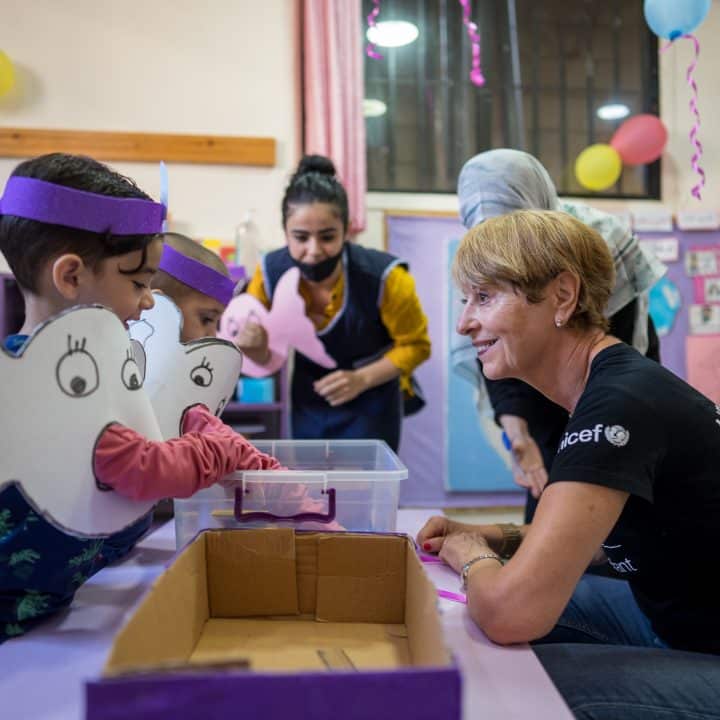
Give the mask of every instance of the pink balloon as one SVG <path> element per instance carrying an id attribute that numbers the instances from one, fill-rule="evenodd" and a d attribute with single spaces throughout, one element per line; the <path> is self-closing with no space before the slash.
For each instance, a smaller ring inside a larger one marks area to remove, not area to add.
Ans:
<path id="1" fill-rule="evenodd" d="M 609 143 L 620 155 L 624 163 L 630 165 L 636 165 L 650 163 L 660 157 L 667 142 L 667 130 L 662 122 L 658 117 L 648 114 L 641 114 L 632 117 L 625 121 L 617 130 Z"/>

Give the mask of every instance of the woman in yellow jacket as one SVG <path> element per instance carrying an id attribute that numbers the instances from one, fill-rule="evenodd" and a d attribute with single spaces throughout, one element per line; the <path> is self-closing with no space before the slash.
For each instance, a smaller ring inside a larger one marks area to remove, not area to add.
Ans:
<path id="1" fill-rule="evenodd" d="M 298 267 L 301 273 L 300 292 L 305 301 L 306 310 L 327 353 L 337 361 L 337 369 L 330 372 L 297 351 L 292 380 L 292 435 L 296 438 L 382 438 L 395 450 L 399 444 L 404 395 L 406 411 L 423 403 L 414 393 L 410 373 L 430 356 L 430 343 L 425 316 L 406 265 L 392 255 L 348 242 L 349 211 L 346 191 L 335 175 L 335 167 L 327 157 L 313 155 L 304 157 L 286 190 L 281 207 L 287 246 L 266 254 L 246 289 L 269 308 L 279 279 L 289 268 Z M 248 323 L 236 339 L 239 347 L 255 362 L 261 365 L 269 361 L 268 336 L 261 326 Z"/>

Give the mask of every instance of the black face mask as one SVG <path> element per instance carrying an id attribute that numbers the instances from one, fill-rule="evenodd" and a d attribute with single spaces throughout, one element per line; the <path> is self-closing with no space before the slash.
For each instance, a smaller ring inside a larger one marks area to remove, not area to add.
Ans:
<path id="1" fill-rule="evenodd" d="M 343 248 L 336 255 L 328 258 L 318 263 L 312 264 L 303 263 L 293 259 L 294 265 L 299 268 L 302 275 L 306 280 L 313 282 L 319 282 L 327 278 L 332 274 L 341 258 L 343 253 Z"/>

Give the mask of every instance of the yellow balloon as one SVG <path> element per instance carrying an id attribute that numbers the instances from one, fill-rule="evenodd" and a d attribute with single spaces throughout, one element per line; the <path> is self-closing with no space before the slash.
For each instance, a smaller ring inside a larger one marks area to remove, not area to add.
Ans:
<path id="1" fill-rule="evenodd" d="M 0 49 L 0 97 L 8 93 L 13 88 L 15 81 L 15 71 L 12 62 L 5 52 Z"/>
<path id="2" fill-rule="evenodd" d="M 604 190 L 616 183 L 622 171 L 622 160 L 618 152 L 608 144 L 594 144 L 583 150 L 578 156 L 575 162 L 575 174 L 578 181 L 582 186 L 590 190 L 597 191 Z"/>

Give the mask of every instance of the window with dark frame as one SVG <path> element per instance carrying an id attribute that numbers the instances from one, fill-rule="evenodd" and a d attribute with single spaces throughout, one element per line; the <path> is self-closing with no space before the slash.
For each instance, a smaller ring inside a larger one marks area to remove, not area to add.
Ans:
<path id="1" fill-rule="evenodd" d="M 481 38 L 482 69 L 487 82 L 481 89 L 470 83 L 471 47 L 462 19 L 462 7 L 457 0 L 384 0 L 378 20 L 407 20 L 419 27 L 419 37 L 413 43 L 398 48 L 378 48 L 385 58 L 376 60 L 365 57 L 365 98 L 386 104 L 386 112 L 366 117 L 368 190 L 455 193 L 458 173 L 465 161 L 483 150 L 504 147 L 526 150 L 545 164 L 561 195 L 626 198 L 660 198 L 660 161 L 636 167 L 625 166 L 618 182 L 604 192 L 590 193 L 578 184 L 574 174 L 574 160 L 583 149 L 597 142 L 607 143 L 625 118 L 604 121 L 596 112 L 607 104 L 625 104 L 631 116 L 641 113 L 658 114 L 658 40 L 645 23 L 642 0 L 477 0 L 471 5 Z M 363 33 L 373 2 L 363 0 Z"/>

